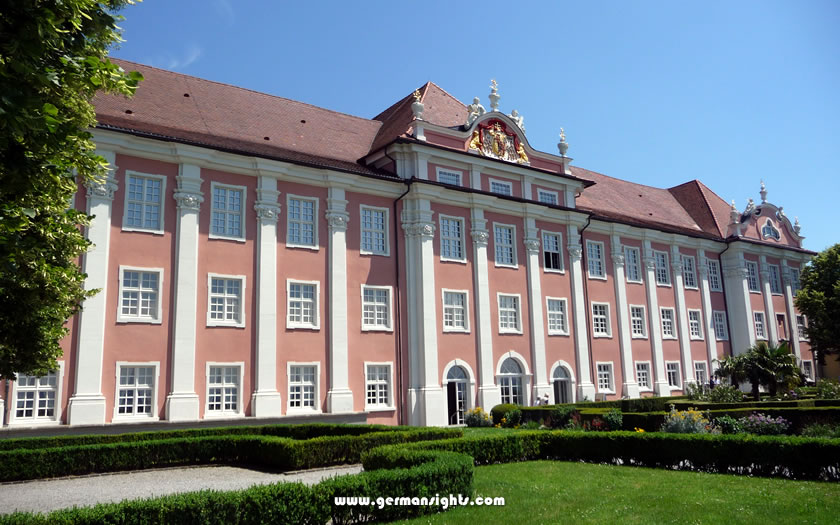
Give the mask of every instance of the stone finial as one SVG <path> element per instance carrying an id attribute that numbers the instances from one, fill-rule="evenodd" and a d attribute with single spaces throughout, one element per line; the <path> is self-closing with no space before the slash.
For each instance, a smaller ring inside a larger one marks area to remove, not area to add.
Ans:
<path id="1" fill-rule="evenodd" d="M 752 198 L 750 198 L 749 197 L 747 206 L 744 212 L 744 214 L 751 214 L 754 210 L 755 212 L 755 206 L 754 202 Z"/>
<path id="2" fill-rule="evenodd" d="M 523 132 L 525 131 L 524 124 L 524 117 L 520 115 L 516 109 L 515 108 L 509 116 L 517 125 Z"/>
<path id="3" fill-rule="evenodd" d="M 491 79 L 491 91 L 488 98 L 490 99 L 491 111 L 498 111 L 498 103 L 500 99 L 500 96 L 497 91 L 498 85 L 495 79 Z"/>
<path id="4" fill-rule="evenodd" d="M 415 120 L 422 120 L 424 106 L 421 102 L 421 95 L 419 90 L 415 90 L 413 94 L 415 100 L 412 104 L 411 107 Z"/>
<path id="5" fill-rule="evenodd" d="M 797 235 L 800 233 L 801 227 L 799 222 L 798 217 L 795 217 L 794 228 L 794 230 Z"/>
<path id="6" fill-rule="evenodd" d="M 764 181 L 762 180 L 761 179 L 760 192 L 762 204 L 766 202 L 766 198 L 767 192 Z"/>
<path id="7" fill-rule="evenodd" d="M 485 108 L 481 105 L 479 97 L 474 97 L 473 103 L 467 106 L 467 110 L 468 114 L 467 119 L 465 126 L 469 128 L 475 120 L 486 112 Z"/>
<path id="8" fill-rule="evenodd" d="M 559 152 L 561 156 L 565 157 L 567 151 L 569 146 L 567 142 L 566 143 L 566 138 L 565 133 L 563 128 L 561 128 L 560 135 L 560 141 L 557 145 Z"/>
<path id="9" fill-rule="evenodd" d="M 733 199 L 730 206 L 730 224 L 738 224 L 739 222 L 740 214 L 737 210 L 735 200 Z"/>

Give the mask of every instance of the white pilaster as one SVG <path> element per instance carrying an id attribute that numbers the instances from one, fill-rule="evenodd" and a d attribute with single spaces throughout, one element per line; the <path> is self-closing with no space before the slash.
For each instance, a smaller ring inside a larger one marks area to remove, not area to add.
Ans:
<path id="1" fill-rule="evenodd" d="M 199 213 L 203 195 L 200 190 L 202 181 L 199 167 L 191 164 L 181 164 L 179 168 L 178 186 L 173 196 L 177 203 L 176 245 L 174 334 L 170 369 L 172 389 L 166 400 L 166 418 L 171 421 L 192 421 L 199 419 L 199 398 L 195 391 L 195 364 L 197 313 Z"/>
<path id="2" fill-rule="evenodd" d="M 650 341 L 652 346 L 652 353 L 654 369 L 654 390 L 655 394 L 662 397 L 670 395 L 670 386 L 667 380 L 664 359 L 659 305 L 658 301 L 655 268 L 655 260 L 650 241 L 645 240 L 643 262 L 645 270 L 645 283 L 647 299 Z"/>
<path id="3" fill-rule="evenodd" d="M 685 295 L 683 280 L 683 269 L 681 257 L 678 246 L 674 245 L 671 248 L 671 264 L 673 272 L 673 280 L 675 295 L 675 299 L 679 330 L 678 334 L 681 353 L 683 380 L 684 385 L 696 382 L 693 371 L 693 361 L 691 355 L 690 338 L 689 333 Z"/>
<path id="4" fill-rule="evenodd" d="M 349 387 L 349 359 L 347 301 L 347 255 L 346 234 L 349 218 L 344 188 L 329 187 L 326 216 L 329 228 L 329 292 L 330 302 L 329 306 L 330 330 L 330 385 L 327 397 L 327 410 L 331 413 L 353 412 L 353 394 Z"/>
<path id="5" fill-rule="evenodd" d="M 578 379 L 577 400 L 580 401 L 586 398 L 590 400 L 595 400 L 595 387 L 592 381 L 590 361 L 590 352 L 587 335 L 588 325 L 587 307 L 584 294 L 581 236 L 576 226 L 570 224 L 568 250 L 570 259 L 571 287 L 575 329 L 575 343 Z"/>
<path id="6" fill-rule="evenodd" d="M 698 250 L 698 264 L 702 304 L 702 312 L 704 324 L 704 331 L 707 353 L 707 358 L 710 375 L 717 367 L 715 361 L 718 357 L 717 353 L 716 338 L 710 292 L 708 263 L 703 250 Z"/>
<path id="7" fill-rule="evenodd" d="M 470 185 L 473 189 L 477 190 L 481 190 L 481 174 L 480 167 L 474 164 L 470 164 Z"/>
<path id="8" fill-rule="evenodd" d="M 434 255 L 433 247 L 435 226 L 433 222 L 430 202 L 425 199 L 406 199 L 404 205 L 402 223 L 406 238 L 407 296 L 409 331 L 408 349 L 410 358 L 408 405 L 409 422 L 413 425 L 426 426 L 445 426 L 447 422 L 445 401 L 438 377 L 437 319 L 435 298 Z"/>
<path id="9" fill-rule="evenodd" d="M 472 208 L 471 219 L 472 224 L 471 235 L 473 242 L 473 267 L 476 326 L 479 376 L 478 405 L 488 411 L 493 407 L 501 403 L 501 391 L 495 384 L 492 345 L 492 324 L 490 310 L 490 299 L 487 250 L 489 239 L 489 233 L 486 227 L 486 220 L 482 209 Z"/>
<path id="10" fill-rule="evenodd" d="M 769 336 L 769 341 L 771 345 L 778 345 L 779 341 L 777 325 L 774 308 L 772 300 L 772 296 L 770 280 L 770 271 L 766 258 L 763 254 L 760 258 L 760 268 L 761 286 L 765 311 L 765 327 Z"/>
<path id="11" fill-rule="evenodd" d="M 628 306 L 626 295 L 625 262 L 619 235 L 612 235 L 611 242 L 611 254 L 614 271 L 614 282 L 617 304 L 616 308 L 617 312 L 618 330 L 622 370 L 622 396 L 633 398 L 640 398 L 639 387 L 636 381 L 635 368 L 632 355 L 632 340 Z"/>
<path id="12" fill-rule="evenodd" d="M 534 218 L 525 217 L 524 241 L 526 252 L 526 262 L 530 319 L 530 338 L 533 368 L 533 400 L 545 394 L 553 395 L 551 386 L 548 380 L 548 372 L 546 364 L 546 334 L 543 313 L 543 302 L 541 290 L 541 277 L 539 257 L 540 249 L 539 232 Z M 530 190 L 530 183 L 522 183 L 527 185 Z"/>
<path id="13" fill-rule="evenodd" d="M 751 301 L 748 280 L 748 272 L 743 254 L 730 249 L 722 254 L 721 261 L 723 268 L 725 287 L 726 309 L 729 320 L 731 349 L 733 355 L 739 355 L 745 353 L 755 342 L 755 336 Z"/>
<path id="14" fill-rule="evenodd" d="M 100 289 L 99 293 L 85 300 L 79 314 L 79 331 L 76 368 L 75 391 L 69 401 L 68 425 L 93 425 L 105 423 L 105 407 L 106 401 L 101 389 L 108 280 L 109 247 L 113 197 L 118 187 L 115 175 L 117 169 L 114 152 L 97 150 L 97 154 L 105 158 L 109 165 L 105 180 L 87 181 L 87 214 L 94 216 L 87 228 L 87 237 L 92 243 L 91 249 L 82 257 L 83 270 L 87 275 L 84 285 L 85 290 Z"/>
<path id="15" fill-rule="evenodd" d="M 251 415 L 259 418 L 278 417 L 282 415 L 282 396 L 277 390 L 277 240 L 277 222 L 281 209 L 278 200 L 277 182 L 275 178 L 261 175 L 258 180 L 257 197 L 254 207 L 256 212 L 258 225 L 257 234 L 257 310 L 255 376 L 256 382 L 252 396 Z"/>
<path id="16" fill-rule="evenodd" d="M 786 260 L 782 260 L 782 270 L 781 268 L 783 282 L 789 334 L 789 338 L 791 350 L 796 357 L 797 362 L 801 362 L 801 353 L 795 307 L 792 288 L 792 279 L 791 272 Z"/>

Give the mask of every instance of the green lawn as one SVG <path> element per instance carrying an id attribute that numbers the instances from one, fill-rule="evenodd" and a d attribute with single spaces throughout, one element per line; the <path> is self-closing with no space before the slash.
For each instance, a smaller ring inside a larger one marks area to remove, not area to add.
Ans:
<path id="1" fill-rule="evenodd" d="M 479 467 L 475 470 L 476 495 L 506 498 L 505 507 L 458 507 L 443 513 L 401 523 L 424 524 L 466 524 L 471 525 L 497 523 L 535 524 L 557 523 L 640 524 L 669 523 L 736 523 L 772 525 L 783 523 L 837 523 L 840 516 L 840 484 L 698 473 L 553 461 L 535 461 Z"/>

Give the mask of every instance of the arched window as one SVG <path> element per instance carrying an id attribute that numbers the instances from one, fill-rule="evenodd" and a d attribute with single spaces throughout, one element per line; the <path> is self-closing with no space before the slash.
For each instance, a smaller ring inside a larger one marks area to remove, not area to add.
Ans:
<path id="1" fill-rule="evenodd" d="M 457 425 L 464 424 L 464 418 L 467 405 L 467 399 L 468 375 L 462 366 L 452 366 L 447 373 L 447 390 L 448 412 L 448 423 L 451 425 Z"/>
<path id="2" fill-rule="evenodd" d="M 571 403 L 571 378 L 569 373 L 564 366 L 557 366 L 554 371 L 553 376 L 553 382 L 555 398 L 556 403 Z"/>
<path id="3" fill-rule="evenodd" d="M 523 373 L 521 368 L 517 361 L 512 358 L 507 358 L 502 364 L 500 374 L 501 402 L 520 405 L 524 405 L 524 398 L 522 384 L 523 384 L 522 377 Z"/>
<path id="4" fill-rule="evenodd" d="M 778 230 L 774 226 L 771 220 L 767 219 L 764 226 L 762 228 L 762 236 L 765 238 L 771 238 L 776 240 L 780 240 L 780 234 Z"/>

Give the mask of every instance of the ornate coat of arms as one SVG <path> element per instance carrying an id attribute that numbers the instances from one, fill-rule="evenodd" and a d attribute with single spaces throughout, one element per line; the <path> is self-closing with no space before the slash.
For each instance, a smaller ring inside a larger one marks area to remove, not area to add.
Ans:
<path id="1" fill-rule="evenodd" d="M 504 123 L 498 120 L 490 120 L 479 124 L 473 133 L 468 147 L 469 151 L 475 151 L 484 156 L 490 157 L 521 164 L 529 164 L 529 160 L 522 144 L 515 132 L 509 131 Z"/>

